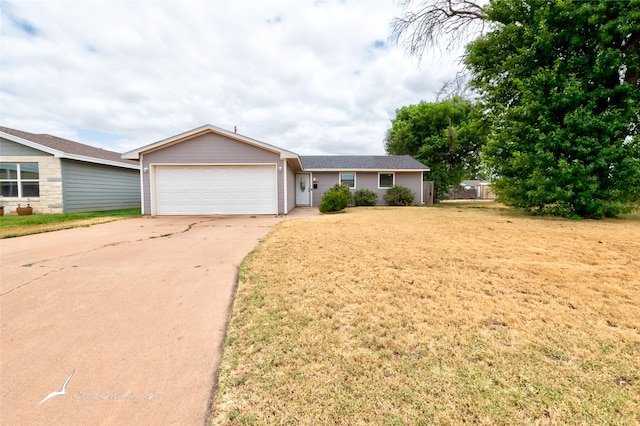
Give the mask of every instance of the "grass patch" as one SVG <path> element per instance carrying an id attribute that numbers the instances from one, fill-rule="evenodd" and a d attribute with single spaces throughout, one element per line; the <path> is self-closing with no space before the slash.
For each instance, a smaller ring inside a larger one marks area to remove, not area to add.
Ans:
<path id="1" fill-rule="evenodd" d="M 454 208 L 422 208 L 350 209 L 350 214 L 279 223 L 244 263 L 229 328 L 212 422 L 216 424 L 462 424 L 635 424 L 640 422 L 640 225 L 636 220 L 577 221 L 523 216 L 500 208 L 477 209 L 459 205 Z"/>
<path id="2" fill-rule="evenodd" d="M 0 217 L 0 238 L 7 238 L 71 228 L 85 226 L 122 219 L 140 217 L 140 208 L 130 209 L 92 212 L 57 214 L 36 214 L 25 216 L 4 216 Z"/>

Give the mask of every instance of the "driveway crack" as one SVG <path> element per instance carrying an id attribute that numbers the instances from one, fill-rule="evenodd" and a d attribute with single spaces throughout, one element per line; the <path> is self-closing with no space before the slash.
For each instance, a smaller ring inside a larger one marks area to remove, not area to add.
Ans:
<path id="1" fill-rule="evenodd" d="M 42 279 L 53 273 L 62 271 L 65 268 L 61 268 L 57 269 L 51 270 L 46 273 L 20 285 L 13 288 L 5 292 L 0 294 L 0 297 L 7 295 L 13 292 L 14 291 L 22 288 L 33 283 Z"/>
<path id="2" fill-rule="evenodd" d="M 191 223 L 183 230 L 178 232 L 168 233 L 163 234 L 161 235 L 148 237 L 150 239 L 168 237 L 170 237 L 177 234 L 183 234 L 190 231 L 193 227 L 197 225 L 202 223 L 220 220 L 220 218 L 208 218 L 210 219 L 206 219 Z"/>
<path id="3" fill-rule="evenodd" d="M 89 253 L 111 246 L 116 246 L 130 241 L 119 241 L 115 242 L 102 245 L 102 246 L 87 250 L 64 255 L 40 260 L 32 262 L 22 265 L 22 267 L 30 267 L 52 261 L 61 259 L 68 258 Z M 0 297 L 4 296 L 16 290 L 26 286 L 46 277 L 52 273 L 62 271 L 65 267 L 51 270 L 40 276 L 13 288 L 5 292 L 0 294 Z"/>
<path id="4" fill-rule="evenodd" d="M 24 267 L 32 267 L 36 265 L 56 260 L 87 254 L 104 248 L 132 242 L 140 241 L 142 240 L 123 240 L 109 243 L 87 250 L 50 258 L 40 260 L 21 265 Z M 220 220 L 220 218 L 209 218 L 197 221 L 190 224 L 184 229 L 181 231 L 159 235 L 160 236 L 150 236 L 148 239 L 167 237 L 178 234 L 183 234 L 188 232 L 195 226 L 202 223 Z M 3 293 L 0 293 L 0 297 L 4 296 L 13 292 L 14 291 L 29 285 L 55 272 L 59 272 L 65 268 L 60 268 L 58 269 L 51 270 L 44 274 L 13 288 Z"/>

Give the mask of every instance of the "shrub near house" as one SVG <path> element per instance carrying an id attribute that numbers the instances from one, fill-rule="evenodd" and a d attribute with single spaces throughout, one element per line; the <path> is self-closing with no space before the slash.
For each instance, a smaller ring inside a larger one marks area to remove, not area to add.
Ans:
<path id="1" fill-rule="evenodd" d="M 347 207 L 349 203 L 348 198 L 343 192 L 328 192 L 323 195 L 321 205 L 320 203 L 319 209 L 321 213 L 325 213 L 336 212 L 342 210 Z"/>
<path id="2" fill-rule="evenodd" d="M 370 190 L 366 189 L 360 189 L 355 192 L 353 196 L 354 204 L 357 206 L 375 206 L 377 203 L 378 197 L 376 193 Z"/>
<path id="3" fill-rule="evenodd" d="M 375 206 L 377 203 L 377 194 L 367 189 L 361 189 L 352 194 L 347 186 L 342 184 L 336 184 L 323 194 L 321 203 L 319 209 L 322 213 L 335 212 L 342 210 L 350 204 L 357 206 Z M 383 199 L 391 206 L 409 206 L 414 202 L 415 196 L 408 188 L 401 186 L 395 186 L 388 189 Z"/>
<path id="4" fill-rule="evenodd" d="M 348 186 L 341 184 L 336 184 L 322 196 L 322 201 L 319 207 L 320 212 L 324 213 L 335 212 L 342 210 L 350 204 L 352 200 L 352 196 Z"/>
<path id="5" fill-rule="evenodd" d="M 390 205 L 395 206 L 408 206 L 412 204 L 414 200 L 415 196 L 408 188 L 401 186 L 395 186 L 388 189 L 384 197 L 385 201 Z"/>

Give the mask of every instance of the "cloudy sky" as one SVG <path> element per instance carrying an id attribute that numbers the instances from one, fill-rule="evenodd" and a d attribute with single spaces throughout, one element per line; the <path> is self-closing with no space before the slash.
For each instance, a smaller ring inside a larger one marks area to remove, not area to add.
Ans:
<path id="1" fill-rule="evenodd" d="M 406 56 L 401 48 L 390 41 L 390 21 L 403 10 L 395 0 L 138 0 L 0 0 L 1 13 L 0 76 L 0 125 L 36 133 L 47 133 L 111 150 L 124 152 L 209 123 L 253 138 L 302 154 L 384 154 L 384 136 L 398 107 L 436 99 L 434 94 L 459 68 L 459 52 L 435 51 L 421 61 Z"/>

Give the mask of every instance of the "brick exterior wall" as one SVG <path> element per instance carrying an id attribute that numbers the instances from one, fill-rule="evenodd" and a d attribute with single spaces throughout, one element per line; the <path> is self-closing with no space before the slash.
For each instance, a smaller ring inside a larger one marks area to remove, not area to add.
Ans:
<path id="1" fill-rule="evenodd" d="M 40 196 L 36 198 L 13 198 L 3 197 L 2 200 L 5 215 L 16 214 L 16 209 L 19 203 L 23 207 L 29 204 L 33 209 L 33 214 L 63 213 L 63 208 L 61 162 L 60 158 L 49 156 L 3 156 L 1 161 L 9 163 L 38 163 L 40 180 L 39 185 L 39 190 Z"/>

